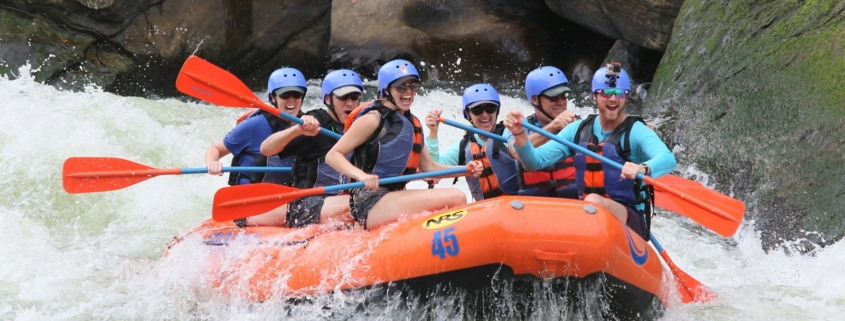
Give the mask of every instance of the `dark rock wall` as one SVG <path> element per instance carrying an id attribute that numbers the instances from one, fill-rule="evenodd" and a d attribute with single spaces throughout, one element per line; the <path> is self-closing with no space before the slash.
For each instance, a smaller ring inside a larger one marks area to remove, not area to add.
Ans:
<path id="1" fill-rule="evenodd" d="M 605 36 L 626 41 L 651 50 L 665 51 L 672 31 L 672 25 L 684 0 L 607 0 L 603 1 L 589 0 L 545 0 L 551 10 L 560 16 Z"/>
<path id="2" fill-rule="evenodd" d="M 658 114 L 668 119 L 665 136 L 672 144 L 683 148 L 683 163 L 696 164 L 707 173 L 714 174 L 720 189 L 748 202 L 750 209 L 747 219 L 753 219 L 766 248 L 780 247 L 786 241 L 800 251 L 808 251 L 841 238 L 845 232 L 845 130 L 845 96 L 839 93 L 845 85 L 845 2 L 828 0 L 817 1 L 687 0 L 680 11 L 670 43 L 653 80 L 646 107 L 650 114 Z"/>
<path id="3" fill-rule="evenodd" d="M 425 79 L 446 82 L 493 82 L 501 88 L 520 88 L 527 72 L 541 65 L 556 65 L 570 75 L 577 69 L 589 74 L 601 64 L 616 40 L 555 14 L 543 0 L 466 0 L 444 1 L 402 0 L 143 0 L 133 1 L 111 0 L 2 0 L 0 4 L 0 74 L 15 74 L 18 67 L 29 61 L 39 80 L 67 89 L 80 89 L 91 82 L 117 94 L 154 97 L 179 95 L 172 85 L 181 65 L 189 55 L 196 54 L 233 72 L 255 90 L 262 90 L 270 71 L 283 66 L 295 66 L 312 78 L 321 78 L 329 68 L 354 68 L 369 78 L 385 62 L 399 57 L 426 64 L 421 68 Z M 663 52 L 633 50 L 650 56 L 643 59 L 659 57 Z M 646 67 L 645 74 L 651 74 L 655 67 Z M 643 44 L 627 41 L 635 47 Z"/>

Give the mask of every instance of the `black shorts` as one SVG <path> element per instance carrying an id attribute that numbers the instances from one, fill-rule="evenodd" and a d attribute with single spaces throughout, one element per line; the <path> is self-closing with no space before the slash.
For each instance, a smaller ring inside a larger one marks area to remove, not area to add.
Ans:
<path id="1" fill-rule="evenodd" d="M 375 190 L 371 190 L 363 188 L 354 189 L 350 191 L 350 207 L 353 218 L 356 222 L 366 229 L 366 223 L 369 213 L 372 208 L 380 199 L 393 190 L 386 187 L 381 186 Z"/>
<path id="2" fill-rule="evenodd" d="M 626 206 L 624 207 L 627 209 L 628 215 L 626 225 L 634 231 L 644 239 L 648 241 L 650 237 L 646 233 L 646 224 L 644 216 L 642 213 L 640 213 L 633 208 Z"/>
<path id="3" fill-rule="evenodd" d="M 289 203 L 286 219 L 286 225 L 291 228 L 298 228 L 313 224 L 319 223 L 322 208 L 328 195 L 313 195 L 299 198 Z"/>

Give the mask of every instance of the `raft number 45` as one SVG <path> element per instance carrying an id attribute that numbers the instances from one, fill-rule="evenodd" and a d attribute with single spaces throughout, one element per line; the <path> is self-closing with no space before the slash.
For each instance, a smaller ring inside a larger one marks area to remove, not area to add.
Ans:
<path id="1" fill-rule="evenodd" d="M 447 255 L 450 256 L 457 256 L 460 250 L 457 236 L 454 232 L 456 227 L 449 227 L 443 230 L 434 231 L 432 242 L 432 256 L 438 256 L 442 259 L 445 259 Z"/>

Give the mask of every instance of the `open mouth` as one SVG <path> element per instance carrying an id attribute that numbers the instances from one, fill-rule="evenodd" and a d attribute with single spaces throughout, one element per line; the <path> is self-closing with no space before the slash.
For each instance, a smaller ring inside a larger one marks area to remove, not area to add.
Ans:
<path id="1" fill-rule="evenodd" d="M 412 96 L 402 96 L 400 99 L 401 103 L 405 105 L 410 105 L 412 100 Z"/>

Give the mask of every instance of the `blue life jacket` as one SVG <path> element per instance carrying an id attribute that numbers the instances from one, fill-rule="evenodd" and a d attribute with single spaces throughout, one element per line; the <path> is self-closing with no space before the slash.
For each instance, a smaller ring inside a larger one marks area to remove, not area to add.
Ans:
<path id="1" fill-rule="evenodd" d="M 372 111 L 380 112 L 380 122 L 373 134 L 367 141 L 354 150 L 352 158 L 352 163 L 366 173 L 382 178 L 414 174 L 418 172 L 419 159 L 422 148 L 422 130 L 419 120 L 408 111 L 401 114 L 383 105 L 379 100 L 373 104 L 363 107 L 358 113 L 348 116 L 356 119 Z M 391 190 L 397 190 L 404 189 L 406 182 L 384 185 Z"/>
<path id="2" fill-rule="evenodd" d="M 253 173 L 229 172 L 228 185 L 235 185 L 251 183 L 272 183 L 290 186 L 293 182 L 293 175 L 290 173 Z M 247 152 L 245 151 L 240 153 L 237 157 L 233 157 L 231 166 L 256 167 L 272 166 L 285 167 L 291 167 L 294 161 L 293 157 L 280 158 L 276 156 L 267 157 L 259 153 Z M 246 118 L 255 117 L 259 115 L 264 116 L 275 133 L 288 128 L 292 125 L 284 121 L 279 117 L 262 110 L 258 110 Z"/>
<path id="3" fill-rule="evenodd" d="M 599 194 L 637 211 L 645 217 L 646 225 L 646 236 L 650 228 L 653 199 L 653 190 L 650 185 L 643 186 L 642 181 L 638 179 L 622 179 L 620 169 L 604 164 L 597 159 L 588 156 L 578 151 L 575 156 L 576 180 L 578 191 L 582 198 L 591 193 Z M 580 145 L 619 164 L 630 161 L 631 152 L 630 143 L 630 134 L 634 123 L 643 121 L 639 116 L 629 116 L 607 136 L 600 143 L 594 133 L 594 123 L 597 115 L 589 115 L 579 126 L 574 141 Z"/>

